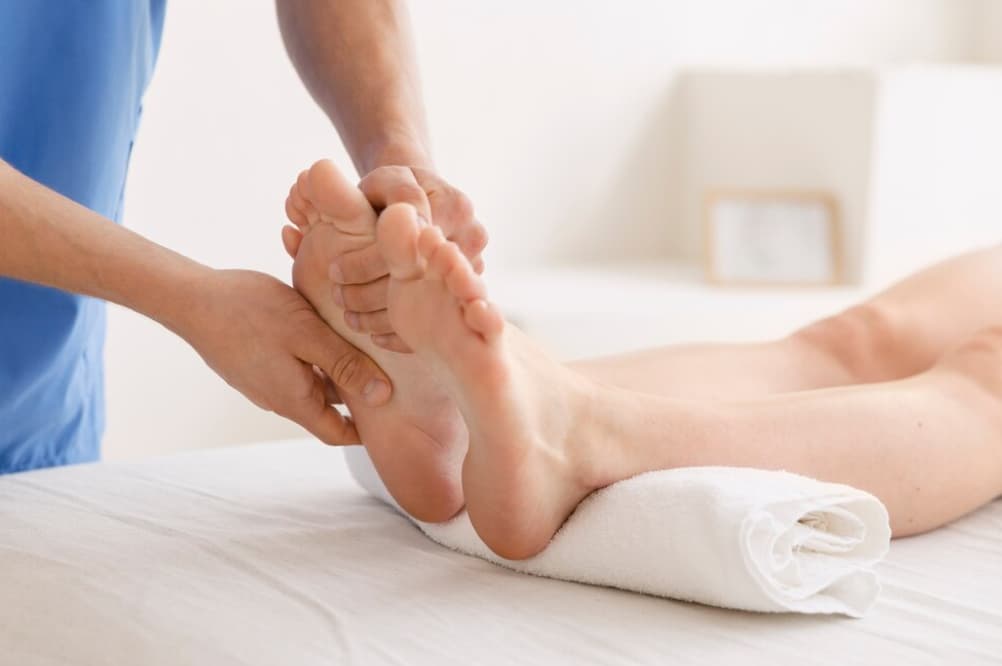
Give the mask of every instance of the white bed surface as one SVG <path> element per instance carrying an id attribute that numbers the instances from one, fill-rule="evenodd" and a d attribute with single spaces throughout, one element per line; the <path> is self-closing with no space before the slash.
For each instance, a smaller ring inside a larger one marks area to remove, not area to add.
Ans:
<path id="1" fill-rule="evenodd" d="M 0 664 L 214 664 L 547 664 L 575 663 L 774 664 L 1002 663 L 1002 500 L 936 533 L 894 543 L 887 561 L 880 568 L 885 590 L 873 611 L 863 620 L 821 617 L 753 615 L 522 575 L 441 548 L 388 507 L 365 495 L 349 478 L 340 452 L 313 442 L 295 441 L 196 453 L 130 464 L 89 465 L 0 477 Z"/>

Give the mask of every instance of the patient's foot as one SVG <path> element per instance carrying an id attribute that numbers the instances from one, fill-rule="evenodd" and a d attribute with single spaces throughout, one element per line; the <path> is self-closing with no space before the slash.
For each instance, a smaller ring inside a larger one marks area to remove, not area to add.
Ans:
<path id="1" fill-rule="evenodd" d="M 321 161 L 300 176 L 290 193 L 286 208 L 290 218 L 304 234 L 296 253 L 293 269 L 293 283 L 332 328 L 375 360 L 394 382 L 393 394 L 389 403 L 377 408 L 368 407 L 361 401 L 344 396 L 361 438 L 379 474 L 393 496 L 404 509 L 420 520 L 436 522 L 448 519 L 462 508 L 461 467 L 468 440 L 466 427 L 450 395 L 416 355 L 396 353 L 376 346 L 368 335 L 353 332 L 346 323 L 344 310 L 332 300 L 329 268 L 334 257 L 375 243 L 376 215 L 362 193 L 345 179 L 329 161 Z"/>
<path id="2" fill-rule="evenodd" d="M 584 470 L 585 453 L 579 445 L 590 437 L 581 429 L 587 424 L 593 392 L 590 385 L 542 353 L 514 327 L 506 325 L 498 311 L 486 301 L 485 287 L 456 246 L 444 239 L 437 228 L 421 225 L 412 206 L 394 205 L 383 211 L 378 224 L 378 244 L 391 269 L 388 314 L 396 332 L 450 389 L 470 429 L 470 446 L 463 468 L 463 488 L 471 521 L 484 542 L 501 556 L 518 560 L 539 553 L 579 502 L 596 487 Z"/>

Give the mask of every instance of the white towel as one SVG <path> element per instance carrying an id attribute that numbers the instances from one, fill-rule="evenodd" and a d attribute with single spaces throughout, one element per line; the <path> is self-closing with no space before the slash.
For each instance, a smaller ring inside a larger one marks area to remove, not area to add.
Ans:
<path id="1" fill-rule="evenodd" d="M 868 493 L 843 485 L 826 483 L 789 473 L 742 468 L 704 467 L 651 472 L 619 482 L 592 494 L 579 505 L 543 552 L 525 561 L 509 561 L 494 555 L 477 535 L 465 511 L 444 524 L 415 523 L 428 537 L 445 546 L 529 574 L 611 587 L 723 607 L 766 612 L 837 613 L 860 618 L 874 602 L 880 589 L 873 567 L 888 551 L 890 535 L 887 511 L 880 501 Z M 346 456 L 351 473 L 364 489 L 401 510 L 385 489 L 363 447 L 347 447 Z"/>

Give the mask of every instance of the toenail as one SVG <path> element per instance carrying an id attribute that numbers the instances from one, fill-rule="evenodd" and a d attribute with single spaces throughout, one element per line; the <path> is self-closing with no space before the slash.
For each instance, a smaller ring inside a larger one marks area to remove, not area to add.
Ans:
<path id="1" fill-rule="evenodd" d="M 337 263 L 331 263 L 329 270 L 329 278 L 334 282 L 340 284 L 344 282 L 344 279 L 342 271 L 340 267 Z"/>
<path id="2" fill-rule="evenodd" d="M 349 327 L 353 330 L 358 331 L 360 327 L 360 318 L 358 313 L 352 312 L 346 312 L 344 316 L 346 322 Z"/>
<path id="3" fill-rule="evenodd" d="M 429 226 L 429 222 L 421 215 L 419 213 L 416 217 L 417 222 L 419 227 L 424 227 Z"/>
<path id="4" fill-rule="evenodd" d="M 388 384 L 384 381 L 379 379 L 373 379 L 364 387 L 362 395 L 368 405 L 373 407 L 381 405 L 389 398 L 390 388 Z"/>
<path id="5" fill-rule="evenodd" d="M 343 308 L 344 306 L 344 299 L 341 287 L 339 286 L 335 286 L 332 291 L 332 298 L 336 305 Z"/>

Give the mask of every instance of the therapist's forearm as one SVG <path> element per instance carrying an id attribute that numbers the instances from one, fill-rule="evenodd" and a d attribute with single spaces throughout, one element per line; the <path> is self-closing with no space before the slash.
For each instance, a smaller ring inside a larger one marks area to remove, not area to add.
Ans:
<path id="1" fill-rule="evenodd" d="M 407 8 L 404 0 L 276 0 L 282 34 L 291 59 L 313 97 L 334 123 L 361 176 L 377 167 L 392 164 L 432 167 L 425 115 Z"/>
<path id="2" fill-rule="evenodd" d="M 252 271 L 219 271 L 208 268 L 137 235 L 33 181 L 0 160 L 0 275 L 113 301 L 152 318 L 185 339 L 219 376 L 260 407 L 294 420 L 329 445 L 359 443 L 354 425 L 329 405 L 328 379 L 336 384 L 340 395 L 356 397 L 375 407 L 389 399 L 392 389 L 387 377 L 370 358 L 333 332 L 296 290 L 270 276 Z M 20 325 L 4 319 L 5 312 L 0 302 L 0 325 Z M 320 368 L 326 377 L 318 377 L 313 368 Z"/>
<path id="3" fill-rule="evenodd" d="M 197 294 L 197 283 L 212 270 L 146 239 L 30 179 L 0 159 L 0 275 L 112 301 L 142 313 L 174 329 L 179 326 L 187 307 L 186 296 Z"/>

